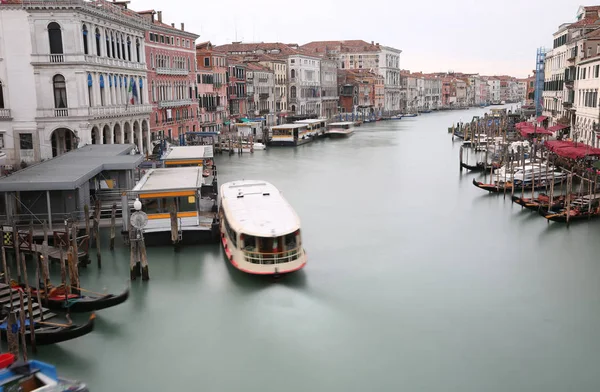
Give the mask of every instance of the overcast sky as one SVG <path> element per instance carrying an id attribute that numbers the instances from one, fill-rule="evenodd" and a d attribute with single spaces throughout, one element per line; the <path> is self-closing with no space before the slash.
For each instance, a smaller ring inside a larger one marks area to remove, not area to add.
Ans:
<path id="1" fill-rule="evenodd" d="M 302 44 L 317 40 L 362 39 L 401 49 L 401 67 L 413 71 L 456 71 L 485 74 L 507 74 L 525 78 L 535 67 L 536 47 L 551 47 L 553 34 L 561 23 L 575 20 L 577 9 L 582 4 L 575 0 L 422 0 L 344 1 L 322 0 L 285 1 L 261 0 L 242 1 L 236 0 L 199 1 L 181 0 L 132 0 L 129 7 L 135 10 L 155 9 L 163 11 L 163 22 L 179 24 L 184 21 L 187 30 L 201 35 L 197 42 L 209 40 L 215 45 L 227 43 L 237 39 L 246 42 L 281 42 Z"/>

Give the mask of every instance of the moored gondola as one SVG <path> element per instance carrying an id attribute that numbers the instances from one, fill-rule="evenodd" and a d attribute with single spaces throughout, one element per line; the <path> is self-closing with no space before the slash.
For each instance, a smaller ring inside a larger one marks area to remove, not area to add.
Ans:
<path id="1" fill-rule="evenodd" d="M 595 210 L 582 212 L 575 210 L 569 211 L 569 217 L 568 221 L 571 222 L 575 221 L 586 220 L 596 218 L 600 216 L 600 211 L 597 209 L 593 209 Z M 550 211 L 543 216 L 550 221 L 566 223 L 567 221 L 567 212 L 563 211 L 556 213 Z"/>
<path id="2" fill-rule="evenodd" d="M 509 190 L 510 192 L 510 184 L 505 184 L 501 185 L 497 184 L 489 184 L 491 183 L 486 184 L 481 182 L 474 179 L 473 180 L 473 185 L 474 185 L 479 188 L 485 190 L 489 192 L 496 192 L 494 193 L 503 192 L 506 188 L 508 192 Z"/>
<path id="3" fill-rule="evenodd" d="M 94 327 L 95 314 L 91 314 L 87 322 L 82 325 L 68 324 L 46 321 L 34 321 L 34 325 L 35 341 L 36 345 L 47 345 L 71 340 L 85 335 L 93 331 Z M 0 333 L 3 341 L 7 342 L 7 321 L 5 320 L 0 326 Z M 26 320 L 25 336 L 27 344 L 31 344 L 31 338 L 29 326 L 29 320 Z M 16 327 L 12 326 L 11 328 L 19 330 L 20 322 L 17 321 Z"/>
<path id="4" fill-rule="evenodd" d="M 73 313 L 85 313 L 108 308 L 124 303 L 129 298 L 129 286 L 121 294 L 95 294 L 93 295 L 69 294 L 66 299 L 64 289 L 62 285 L 55 288 L 50 288 L 48 297 L 46 300 L 43 290 L 40 290 L 41 301 L 43 306 L 56 311 L 64 311 L 68 310 Z M 37 291 L 32 289 L 32 295 L 36 297 Z"/>

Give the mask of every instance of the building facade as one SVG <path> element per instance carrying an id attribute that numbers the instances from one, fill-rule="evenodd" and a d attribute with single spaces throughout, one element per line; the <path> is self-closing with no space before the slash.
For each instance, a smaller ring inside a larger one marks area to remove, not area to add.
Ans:
<path id="1" fill-rule="evenodd" d="M 153 112 L 151 118 L 151 133 L 153 139 L 166 139 L 172 141 L 177 140 L 188 132 L 196 132 L 198 128 L 198 105 L 195 94 L 196 88 L 196 62 L 195 41 L 198 35 L 185 31 L 183 22 L 180 29 L 175 28 L 174 24 L 168 25 L 162 22 L 162 12 L 152 10 L 139 13 L 149 21 L 150 25 L 146 34 L 146 61 L 148 65 L 148 78 L 150 83 Z"/>
<path id="2" fill-rule="evenodd" d="M 228 59 L 227 88 L 228 103 L 229 109 L 230 119 L 235 120 L 245 117 L 248 113 L 248 109 L 246 73 L 246 65 L 241 60 L 230 58 Z"/>
<path id="3" fill-rule="evenodd" d="M 257 62 L 255 63 L 246 63 L 247 94 L 248 98 L 248 113 L 256 117 L 274 113 L 275 111 L 275 97 L 274 93 L 275 87 L 275 76 L 273 71 Z"/>
<path id="4" fill-rule="evenodd" d="M 150 151 L 149 119 L 151 110 L 148 100 L 144 34 L 148 24 L 142 17 L 126 9 L 126 4 L 121 5 L 98 1 L 103 7 L 83 1 L 73 0 L 67 4 L 41 1 L 30 4 L 0 4 L 0 133 L 8 164 L 18 166 L 50 158 L 86 144 L 135 143 L 141 153 Z"/>
<path id="5" fill-rule="evenodd" d="M 333 60 L 325 58 L 321 58 L 320 63 L 320 77 L 321 99 L 321 110 L 319 114 L 322 117 L 330 119 L 334 117 L 338 112 L 338 100 L 337 69 L 337 63 Z"/>
<path id="6" fill-rule="evenodd" d="M 274 72 L 275 88 L 274 86 L 275 108 L 275 112 L 279 115 L 285 114 L 288 110 L 287 101 L 287 85 L 288 81 L 287 62 L 280 58 L 272 56 L 264 55 L 259 57 L 259 63 Z"/>
<path id="7" fill-rule="evenodd" d="M 314 54 L 326 56 L 336 62 L 338 69 L 365 69 L 381 75 L 384 79 L 384 103 L 383 110 L 387 112 L 399 112 L 402 106 L 401 97 L 400 56 L 401 50 L 371 42 L 370 44 L 362 40 L 348 40 L 344 41 L 314 41 L 300 47 L 303 49 Z"/>
<path id="8" fill-rule="evenodd" d="M 488 89 L 487 94 L 488 98 L 488 102 L 494 104 L 499 104 L 501 101 L 501 82 L 499 79 L 493 78 L 489 78 L 487 81 Z"/>
<path id="9" fill-rule="evenodd" d="M 311 56 L 300 54 L 288 55 L 289 105 L 289 111 L 298 115 L 315 115 L 319 116 L 321 113 L 321 97 L 320 74 L 321 70 L 319 57 Z"/>
<path id="10" fill-rule="evenodd" d="M 226 78 L 227 74 L 226 59 L 225 55 L 213 51 L 211 42 L 204 42 L 196 45 L 196 58 L 197 70 L 196 81 L 197 87 L 196 96 L 198 103 L 198 114 L 199 132 L 218 132 L 222 129 L 224 122 L 228 117 L 227 93 Z"/>

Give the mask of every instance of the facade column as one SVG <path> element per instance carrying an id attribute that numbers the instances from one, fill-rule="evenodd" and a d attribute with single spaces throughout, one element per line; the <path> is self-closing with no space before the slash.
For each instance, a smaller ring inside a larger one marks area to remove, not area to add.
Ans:
<path id="1" fill-rule="evenodd" d="M 113 127 L 109 127 L 108 129 L 108 133 L 107 137 L 108 143 L 106 144 L 114 144 L 114 129 Z"/>
<path id="2" fill-rule="evenodd" d="M 47 209 L 48 219 L 49 229 L 51 233 L 53 230 L 52 223 L 51 204 L 50 191 L 47 190 L 46 193 Z"/>
<path id="3" fill-rule="evenodd" d="M 141 155 L 142 153 L 143 155 L 143 142 L 142 127 L 141 122 L 140 120 L 139 125 L 137 139 L 138 145 L 138 149 Z"/>

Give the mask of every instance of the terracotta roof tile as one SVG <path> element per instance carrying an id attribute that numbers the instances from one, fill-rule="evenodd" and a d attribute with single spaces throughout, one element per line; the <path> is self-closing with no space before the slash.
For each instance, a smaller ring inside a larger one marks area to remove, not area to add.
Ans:
<path id="1" fill-rule="evenodd" d="M 302 46 L 303 49 L 317 53 L 325 53 L 328 51 L 335 50 L 344 53 L 353 52 L 351 53 L 364 52 L 376 52 L 380 51 L 379 46 L 360 40 L 340 40 L 338 41 L 316 41 L 310 42 Z"/>
<path id="2" fill-rule="evenodd" d="M 590 26 L 596 24 L 599 22 L 598 18 L 591 18 L 587 17 L 569 25 L 568 28 L 576 28 Z"/>

